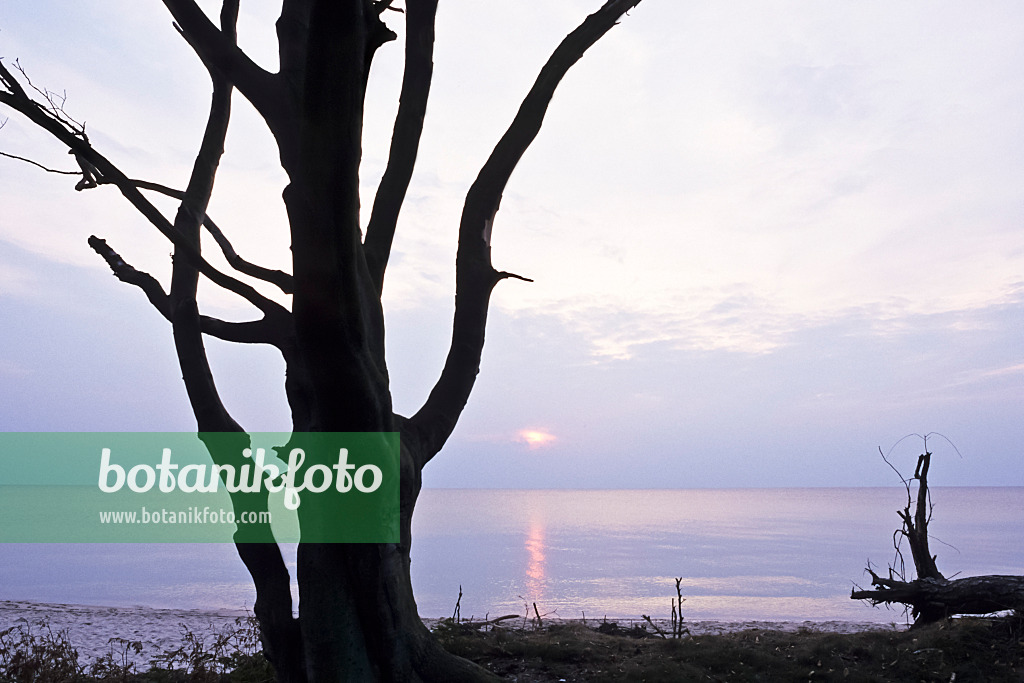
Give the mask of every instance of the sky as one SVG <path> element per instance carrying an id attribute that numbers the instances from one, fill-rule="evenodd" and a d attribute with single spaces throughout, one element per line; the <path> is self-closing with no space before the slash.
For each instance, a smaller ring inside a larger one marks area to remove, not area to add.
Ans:
<path id="1" fill-rule="evenodd" d="M 481 373 L 460 426 L 423 476 L 430 487 L 639 488 L 899 485 L 878 449 L 909 474 L 924 443 L 915 434 L 931 433 L 933 485 L 1024 485 L 1024 78 L 1024 6 L 1016 2 L 685 2 L 645 0 L 576 64 L 558 90 L 541 133 L 510 180 L 493 231 L 494 266 L 535 280 L 502 282 L 494 294 Z M 130 262 L 168 282 L 170 246 L 110 188 L 75 193 L 73 179 L 0 157 L 0 429 L 7 431 L 187 431 L 194 428 L 167 326 L 136 289 L 118 282 L 85 242 L 89 234 L 103 237 Z M 456 236 L 464 194 L 553 47 L 600 1 L 444 0 L 438 14 L 434 85 L 417 169 L 401 219 L 385 288 L 389 366 L 396 411 L 410 415 L 423 402 L 445 359 L 453 309 Z M 95 146 L 132 176 L 183 187 L 202 133 L 209 80 L 160 3 L 135 0 L 0 2 L 0 55 L 9 68 L 16 57 L 36 84 L 67 95 L 66 111 L 84 122 Z M 244 99 L 238 97 L 211 213 L 244 257 L 263 265 L 288 269 L 287 229 L 279 194 L 285 183 L 270 136 Z M 243 425 L 256 432 L 288 429 L 282 363 L 274 351 L 209 341 L 210 354 L 225 403 Z M 363 204 L 368 208 L 384 166 L 401 77 L 401 41 L 382 47 L 372 70 L 364 135 Z M 67 152 L 14 113 L 1 111 L 0 150 L 69 169 Z M 244 3 L 239 41 L 261 65 L 274 69 L 274 2 Z M 230 295 L 205 286 L 200 303 L 211 314 L 243 321 L 253 312 Z M 388 13 L 388 22 L 401 32 L 401 15 Z"/>

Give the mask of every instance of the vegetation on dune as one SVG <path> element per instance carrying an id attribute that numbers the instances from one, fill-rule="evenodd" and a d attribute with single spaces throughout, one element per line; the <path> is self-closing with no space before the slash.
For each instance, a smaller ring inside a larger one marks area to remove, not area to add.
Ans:
<path id="1" fill-rule="evenodd" d="M 492 624 L 481 629 L 478 624 L 445 620 L 434 631 L 447 651 L 471 660 L 505 680 L 522 682 L 561 681 L 595 682 L 608 681 L 922 681 L 991 682 L 1024 680 L 1024 617 L 1013 615 L 996 618 L 968 618 L 948 620 L 909 630 L 881 629 L 852 634 L 837 634 L 804 629 L 794 632 L 754 629 L 729 634 L 666 638 L 639 627 L 627 629 L 605 622 L 596 628 L 578 623 L 553 623 L 541 628 Z M 138 672 L 129 655 L 140 654 L 137 642 L 112 638 L 108 654 L 87 666 L 83 665 L 66 632 L 54 632 L 44 624 L 34 628 L 24 624 L 0 632 L 0 683 L 270 683 L 274 674 L 258 648 L 254 624 L 242 621 L 234 628 L 200 634 L 183 630 L 181 646 L 150 659 L 150 670 Z"/>
<path id="2" fill-rule="evenodd" d="M 604 634 L 580 624 L 556 625 L 540 630 L 511 630 L 498 628 L 485 632 L 468 629 L 441 629 L 441 639 L 446 648 L 485 667 L 509 681 L 668 681 L 957 681 L 1024 681 L 1024 621 L 1020 617 L 954 619 L 907 631 L 875 630 L 852 634 L 837 634 L 802 629 L 794 633 L 759 629 L 720 635 L 702 635 L 678 639 Z"/>
<path id="3" fill-rule="evenodd" d="M 66 630 L 54 631 L 46 621 L 33 625 L 23 620 L 16 625 L 0 632 L 0 683 L 270 683 L 275 680 L 272 668 L 261 651 L 257 621 L 251 617 L 236 619 L 234 625 L 197 632 L 182 626 L 179 646 L 154 655 L 145 652 L 141 642 L 118 637 L 109 638 L 107 652 L 85 664 Z M 139 666 L 138 661 L 148 661 L 149 668 Z"/>

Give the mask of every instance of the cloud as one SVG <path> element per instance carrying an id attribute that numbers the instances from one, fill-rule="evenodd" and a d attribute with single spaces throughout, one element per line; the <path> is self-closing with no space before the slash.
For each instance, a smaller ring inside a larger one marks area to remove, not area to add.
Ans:
<path id="1" fill-rule="evenodd" d="M 502 485 L 714 485 L 872 482 L 857 456 L 910 431 L 942 430 L 1011 477 L 1018 476 L 1020 386 L 1023 158 L 1024 124 L 1016 105 L 1024 95 L 1024 13 L 1018 5 L 823 3 L 793 0 L 770 6 L 751 1 L 642 4 L 580 61 L 557 92 L 544 128 L 511 179 L 494 226 L 492 257 L 496 267 L 532 277 L 536 283 L 502 282 L 496 291 L 478 385 L 447 455 L 427 475 Z M 44 385 L 13 387 L 29 418 L 77 410 L 79 423 L 159 425 L 159 392 L 177 386 L 181 425 L 190 420 L 174 368 L 143 382 L 150 359 L 136 339 L 169 340 L 137 292 L 115 282 L 84 242 L 89 233 L 105 237 L 134 265 L 167 280 L 169 246 L 113 192 L 73 193 L 67 180 L 23 169 L 7 160 L 0 189 L 1 299 L 31 339 L 9 339 L 6 360 L 36 371 L 54 366 Z M 434 88 L 416 174 L 401 219 L 385 288 L 390 368 L 397 410 L 421 405 L 445 360 L 451 323 L 456 238 L 464 194 L 554 45 L 595 6 L 579 0 L 548 7 L 543 22 L 529 3 L 454 1 L 440 10 Z M 40 1 L 2 6 L 5 46 L 49 87 L 69 88 L 73 113 L 88 120 L 92 138 L 132 174 L 179 186 L 187 176 L 209 102 L 207 75 L 160 8 L 123 0 L 99 8 Z M 263 126 L 239 99 L 211 211 L 245 258 L 273 267 L 288 267 L 280 168 Z M 385 161 L 401 62 L 399 41 L 379 51 L 371 76 L 363 167 L 364 220 Z M 236 383 L 233 403 L 279 391 L 280 367 L 262 356 L 234 356 L 224 350 L 217 369 Z M 3 150 L 60 165 L 67 154 L 13 118 L 1 133 Z M 573 458 L 535 458 L 515 437 L 525 424 L 549 427 L 548 453 L 586 454 L 596 465 L 582 472 Z M 82 413 L 138 394 L 142 385 L 155 404 L 118 417 Z M 50 388 L 83 371 L 67 364 L 88 357 L 91 390 L 67 385 L 54 412 Z M 243 14 L 242 41 L 265 51 L 273 30 Z M 258 389 L 245 386 L 247 366 L 266 368 L 268 377 Z M 237 302 L 204 290 L 204 302 L 237 314 Z M 248 423 L 276 420 L 282 405 L 254 409 Z M 141 324 L 129 340 L 118 338 L 125 309 Z M 630 462 L 630 477 L 606 475 L 621 458 Z"/>
<path id="2" fill-rule="evenodd" d="M 22 377 L 31 374 L 31 370 L 14 361 L 0 359 L 0 375 L 4 375 L 10 377 Z"/>
<path id="3" fill-rule="evenodd" d="M 787 332 L 783 344 L 759 354 L 720 348 L 685 348 L 666 340 L 632 346 L 629 359 L 605 357 L 596 362 L 586 330 L 544 313 L 493 314 L 481 374 L 461 424 L 431 475 L 431 485 L 611 487 L 656 487 L 802 485 L 889 485 L 888 472 L 877 460 L 877 445 L 886 446 L 908 432 L 940 431 L 950 437 L 964 455 L 940 474 L 948 484 L 969 485 L 1024 481 L 1018 444 L 1024 437 L 1016 408 L 1024 399 L 1019 368 L 1024 326 L 1024 297 L 983 307 L 939 313 L 905 313 L 888 326 L 877 326 L 879 311 L 869 307 L 846 311 L 844 315 L 810 321 Z M 559 439 L 548 446 L 555 457 L 536 465 L 498 436 L 517 432 L 523 424 L 545 424 Z M 563 463 L 587 461 L 585 469 Z M 494 434 L 487 442 L 473 435 Z"/>
<path id="4" fill-rule="evenodd" d="M 1015 375 L 1024 373 L 1024 363 L 1021 363 L 1003 367 L 994 370 L 990 370 L 983 373 L 983 377 L 1001 377 L 1009 375 Z"/>

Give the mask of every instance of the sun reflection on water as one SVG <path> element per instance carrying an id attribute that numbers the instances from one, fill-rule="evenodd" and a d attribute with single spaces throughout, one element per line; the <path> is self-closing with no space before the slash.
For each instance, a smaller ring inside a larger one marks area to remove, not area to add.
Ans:
<path id="1" fill-rule="evenodd" d="M 534 601 L 540 601 L 544 599 L 544 592 L 547 583 L 546 576 L 546 551 L 545 527 L 543 518 L 538 515 L 531 517 L 525 542 L 525 548 L 527 555 L 526 578 L 526 586 L 528 593 L 528 598 Z"/>

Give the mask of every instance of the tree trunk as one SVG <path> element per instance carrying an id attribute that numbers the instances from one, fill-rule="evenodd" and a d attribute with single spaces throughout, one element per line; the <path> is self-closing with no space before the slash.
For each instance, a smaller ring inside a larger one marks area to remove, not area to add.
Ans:
<path id="1" fill-rule="evenodd" d="M 927 527 L 930 516 L 928 500 L 929 494 L 927 479 L 931 455 L 927 450 L 918 459 L 914 477 L 919 482 L 917 499 L 914 513 L 911 517 L 909 495 L 907 507 L 899 513 L 904 522 L 903 534 L 908 539 L 918 579 L 928 578 L 940 580 L 945 579 L 937 568 L 936 557 L 930 553 Z"/>
<path id="2" fill-rule="evenodd" d="M 300 544 L 298 560 L 298 581 L 304 654 L 310 681 L 321 683 L 376 681 L 391 682 L 473 682 L 497 680 L 495 676 L 479 666 L 445 651 L 421 622 L 413 595 L 410 571 L 411 531 L 412 515 L 421 485 L 420 470 L 412 466 L 415 460 L 403 433 L 401 495 L 401 539 L 399 544 Z M 299 513 L 316 514 L 315 507 L 305 508 L 305 501 Z"/>
<path id="3" fill-rule="evenodd" d="M 873 574 L 873 584 L 878 590 L 856 590 L 851 593 L 851 599 L 870 600 L 873 604 L 888 603 L 901 603 L 911 607 L 915 618 L 915 625 L 932 622 L 960 614 L 980 615 L 1009 610 L 1024 613 L 1024 576 L 992 575 L 970 577 L 954 580 L 927 578 L 906 582 L 879 577 Z"/>
<path id="4" fill-rule="evenodd" d="M 364 97 L 374 51 L 396 35 L 380 20 L 391 0 L 284 0 L 277 24 L 279 72 L 267 72 L 240 49 L 235 38 L 240 0 L 223 0 L 219 27 L 194 0 L 163 0 L 180 32 L 208 70 L 215 91 L 207 129 L 185 192 L 129 177 L 93 147 L 83 127 L 52 106 L 42 105 L 0 62 L 0 100 L 49 133 L 92 169 L 87 187 L 112 185 L 175 246 L 171 291 L 166 294 L 157 279 L 128 265 L 103 239 L 89 240 L 119 279 L 140 288 L 160 314 L 171 322 L 179 362 L 200 433 L 229 433 L 248 439 L 221 402 L 204 346 L 204 335 L 232 342 L 269 344 L 281 351 L 286 363 L 285 391 L 293 416 L 293 432 L 400 432 L 400 541 L 396 544 L 325 544 L 300 542 L 298 556 L 300 618 L 294 619 L 289 573 L 269 526 L 239 528 L 234 541 L 258 591 L 254 611 L 260 623 L 265 653 L 284 683 L 352 681 L 483 681 L 497 678 L 477 665 L 445 652 L 420 621 L 410 581 L 411 524 L 424 466 L 442 448 L 462 414 L 479 372 L 490 292 L 499 281 L 514 276 L 491 267 L 490 242 L 495 215 L 512 172 L 538 132 L 555 90 L 568 70 L 640 0 L 608 0 L 557 46 L 467 194 L 460 226 L 456 268 L 456 310 L 445 367 L 423 406 L 408 419 L 393 414 L 385 355 L 383 310 L 380 299 L 397 220 L 413 171 L 429 93 L 437 0 L 405 0 L 406 68 L 388 166 L 376 196 L 364 239 L 361 233 L 359 183 Z M 272 132 L 289 182 L 283 196 L 291 234 L 292 274 L 273 271 L 243 261 L 206 213 L 228 126 L 232 91 L 248 98 Z M 243 298 L 262 313 L 262 319 L 236 323 L 201 315 L 196 297 L 200 275 Z M 203 226 L 211 232 L 232 267 L 293 295 L 291 310 L 209 263 L 201 253 Z M 339 521 L 309 496 L 298 510 L 302 532 Z M 155 191 L 182 200 L 173 224 L 139 190 Z M 268 509 L 266 496 L 231 496 L 237 510 Z M 238 447 L 220 451 L 204 438 L 215 463 L 240 452 Z"/>

